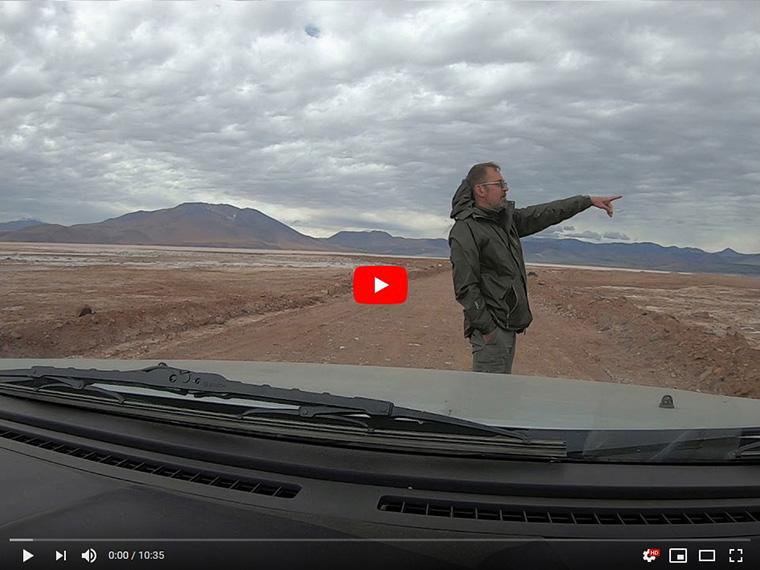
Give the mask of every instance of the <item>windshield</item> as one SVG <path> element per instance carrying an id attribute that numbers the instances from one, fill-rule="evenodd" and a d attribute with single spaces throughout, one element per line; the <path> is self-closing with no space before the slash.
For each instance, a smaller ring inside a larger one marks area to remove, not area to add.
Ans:
<path id="1" fill-rule="evenodd" d="M 399 420 L 423 425 L 427 436 L 461 430 L 479 440 L 497 434 L 522 451 L 539 440 L 553 450 L 546 456 L 597 461 L 718 461 L 740 457 L 760 440 L 760 199 L 760 118 L 757 75 L 759 6 L 753 3 L 586 3 L 421 2 L 95 3 L 0 3 L 0 85 L 2 192 L 0 251 L 2 265 L 0 370 L 51 366 L 106 370 L 137 370 L 162 364 L 250 384 L 384 401 L 406 413 L 394 423 L 329 403 L 331 419 L 303 402 L 249 401 L 122 386 L 119 391 L 212 411 L 261 407 L 288 423 L 304 417 L 358 430 L 399 429 Z M 46 387 L 46 399 L 80 397 Z"/>

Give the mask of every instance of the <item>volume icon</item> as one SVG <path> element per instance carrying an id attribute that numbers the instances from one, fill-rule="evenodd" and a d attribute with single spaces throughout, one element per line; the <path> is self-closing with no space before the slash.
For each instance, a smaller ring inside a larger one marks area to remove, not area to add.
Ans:
<path id="1" fill-rule="evenodd" d="M 97 554 L 95 550 L 91 548 L 81 554 L 82 559 L 86 560 L 87 562 L 92 563 L 97 559 Z"/>

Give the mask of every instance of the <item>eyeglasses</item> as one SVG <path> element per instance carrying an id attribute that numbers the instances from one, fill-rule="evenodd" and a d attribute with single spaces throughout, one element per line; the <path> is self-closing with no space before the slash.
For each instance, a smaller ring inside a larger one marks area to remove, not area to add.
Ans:
<path id="1" fill-rule="evenodd" d="M 478 185 L 484 186 L 493 185 L 497 185 L 501 188 L 506 188 L 508 187 L 506 181 L 502 180 L 501 181 L 491 182 L 481 183 Z"/>

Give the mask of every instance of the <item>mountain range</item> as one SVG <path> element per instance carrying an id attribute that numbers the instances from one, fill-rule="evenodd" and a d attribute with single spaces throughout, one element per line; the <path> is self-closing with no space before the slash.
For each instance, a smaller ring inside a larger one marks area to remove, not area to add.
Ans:
<path id="1" fill-rule="evenodd" d="M 405 256 L 449 257 L 449 247 L 446 239 L 416 239 L 393 236 L 383 231 L 341 231 L 328 238 L 316 238 L 305 235 L 255 209 L 243 209 L 227 204 L 185 203 L 172 208 L 150 211 L 138 211 L 96 223 L 67 226 L 45 223 L 38 220 L 22 220 L 0 223 L 0 241 L 51 243 L 121 244 L 344 252 Z M 573 239 L 527 237 L 522 240 L 526 262 L 538 263 L 614 267 L 671 271 L 700 272 L 760 276 L 760 254 L 743 254 L 727 249 L 714 254 L 695 248 L 664 247 L 653 243 L 618 243 L 596 244 Z"/>

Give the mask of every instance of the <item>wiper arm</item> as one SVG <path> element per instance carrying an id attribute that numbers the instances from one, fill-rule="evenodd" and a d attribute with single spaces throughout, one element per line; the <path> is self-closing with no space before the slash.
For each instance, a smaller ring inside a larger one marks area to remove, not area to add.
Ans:
<path id="1" fill-rule="evenodd" d="M 25 369 L 0 371 L 0 386 L 13 384 L 38 390 L 63 385 L 75 389 L 98 389 L 97 384 L 127 385 L 136 386 L 198 397 L 239 398 L 250 398 L 263 401 L 292 404 L 307 404 L 326 405 L 352 409 L 374 415 L 389 415 L 394 408 L 391 402 L 358 397 L 350 397 L 304 391 L 294 388 L 290 389 L 273 387 L 268 385 L 256 385 L 230 380 L 220 374 L 188 371 L 160 364 L 130 371 L 66 368 L 41 366 Z M 41 384 L 54 379 L 58 384 Z"/>
<path id="2" fill-rule="evenodd" d="M 102 395 L 106 395 L 113 398 L 119 403 L 123 403 L 125 399 L 122 395 L 117 392 L 107 390 L 86 381 L 79 378 L 43 376 L 39 380 L 54 380 L 53 382 L 41 383 L 33 388 L 37 391 L 47 389 L 64 388 L 68 388 L 76 390 L 89 391 Z M 24 378 L 12 379 L 7 379 L 4 377 L 0 377 L 0 387 L 4 381 L 7 385 L 17 381 L 20 382 Z M 12 373 L 19 371 L 8 371 Z"/>
<path id="3" fill-rule="evenodd" d="M 105 385 L 135 386 L 197 397 L 239 398 L 299 406 L 295 410 L 252 408 L 241 413 L 240 417 L 268 414 L 277 415 L 295 415 L 308 418 L 321 417 L 341 420 L 362 425 L 371 429 L 373 425 L 359 418 L 349 416 L 353 414 L 365 414 L 373 418 L 401 419 L 437 425 L 447 425 L 488 434 L 511 437 L 526 443 L 531 441 L 525 434 L 518 431 L 479 423 L 435 413 L 395 406 L 392 402 L 371 398 L 343 396 L 305 391 L 295 388 L 283 388 L 252 384 L 231 380 L 219 374 L 184 370 L 161 364 L 131 371 L 66 368 L 41 366 L 24 369 L 0 371 L 0 387 L 14 385 L 37 391 L 49 388 L 67 387 L 77 390 L 95 390 L 124 399 L 118 394 L 94 385 Z"/>

